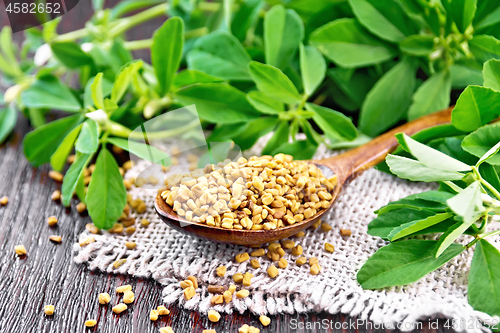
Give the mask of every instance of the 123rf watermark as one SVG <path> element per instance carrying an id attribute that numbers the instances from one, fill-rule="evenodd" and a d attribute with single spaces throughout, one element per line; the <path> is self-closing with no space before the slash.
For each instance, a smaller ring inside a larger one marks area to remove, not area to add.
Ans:
<path id="1" fill-rule="evenodd" d="M 356 330 L 360 329 L 375 330 L 392 330 L 397 329 L 403 331 L 420 331 L 424 329 L 437 329 L 441 327 L 447 330 L 460 331 L 468 329 L 475 329 L 488 328 L 495 332 L 500 329 L 499 320 L 494 320 L 490 323 L 483 323 L 476 320 L 438 319 L 421 322 L 398 322 L 376 323 L 368 320 L 358 319 L 347 319 L 344 321 L 336 321 L 328 319 L 324 319 L 317 321 L 312 321 L 296 319 L 292 319 L 289 324 L 290 329 L 299 331 L 306 330 Z"/>

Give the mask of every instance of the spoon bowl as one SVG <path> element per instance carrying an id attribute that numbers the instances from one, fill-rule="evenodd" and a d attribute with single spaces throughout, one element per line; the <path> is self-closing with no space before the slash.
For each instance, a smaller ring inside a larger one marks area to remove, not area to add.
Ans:
<path id="1" fill-rule="evenodd" d="M 325 159 L 309 161 L 318 166 L 327 178 L 335 174 L 337 178 L 337 184 L 333 190 L 332 197 L 329 207 L 319 212 L 315 215 L 301 222 L 271 230 L 258 230 L 228 229 L 190 222 L 179 216 L 163 199 L 159 193 L 155 200 L 155 209 L 162 220 L 171 227 L 182 232 L 216 242 L 251 246 L 255 246 L 288 238 L 309 227 L 331 209 L 345 186 L 363 172 L 385 160 L 386 156 L 397 147 L 398 143 L 395 137 L 396 133 L 404 133 L 408 135 L 412 135 L 426 128 L 450 123 L 452 106 L 449 109 L 420 118 L 396 128 L 382 135 L 363 145 L 336 156 Z"/>

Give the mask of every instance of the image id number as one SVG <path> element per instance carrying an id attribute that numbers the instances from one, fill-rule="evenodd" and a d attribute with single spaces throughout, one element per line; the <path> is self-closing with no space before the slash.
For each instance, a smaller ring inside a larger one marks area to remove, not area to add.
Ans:
<path id="1" fill-rule="evenodd" d="M 6 9 L 7 13 L 16 13 L 14 14 L 24 13 L 37 14 L 35 13 L 61 14 L 61 3 L 42 3 L 35 4 L 37 3 L 9 3 Z"/>

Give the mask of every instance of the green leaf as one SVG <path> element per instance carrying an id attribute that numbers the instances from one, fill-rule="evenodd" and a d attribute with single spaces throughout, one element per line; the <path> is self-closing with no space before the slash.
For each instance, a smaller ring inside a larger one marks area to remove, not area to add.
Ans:
<path id="1" fill-rule="evenodd" d="M 420 231 L 437 224 L 453 216 L 453 213 L 440 213 L 422 220 L 412 221 L 404 224 L 392 230 L 388 237 L 391 242 L 413 234 Z"/>
<path id="2" fill-rule="evenodd" d="M 447 2 L 450 4 L 446 7 L 451 11 L 451 14 L 456 25 L 460 32 L 464 33 L 468 26 L 472 23 L 476 10 L 476 6 L 477 0 L 443 0 L 443 2 Z"/>
<path id="3" fill-rule="evenodd" d="M 487 241 L 482 238 L 476 245 L 468 279 L 468 296 L 469 304 L 477 311 L 481 311 L 493 316 L 500 316 L 500 254 L 499 250 Z"/>
<path id="4" fill-rule="evenodd" d="M 305 46 L 302 44 L 300 44 L 300 66 L 303 84 L 305 93 L 309 96 L 311 96 L 323 80 L 325 76 L 326 68 L 326 63 L 322 55 L 316 48 L 309 46 Z"/>
<path id="5" fill-rule="evenodd" d="M 108 229 L 112 227 L 122 213 L 126 203 L 126 190 L 116 162 L 112 154 L 104 147 L 99 153 L 91 179 L 86 197 L 87 208 L 94 224 L 99 228 L 104 229 Z"/>
<path id="6" fill-rule="evenodd" d="M 166 94 L 169 90 L 175 74 L 179 67 L 184 43 L 184 25 L 182 19 L 178 17 L 171 17 L 158 29 L 153 38 L 153 43 L 151 47 L 151 60 L 157 76 L 161 94 Z"/>
<path id="7" fill-rule="evenodd" d="M 418 88 L 413 96 L 413 101 L 408 112 L 408 119 L 413 120 L 432 113 L 438 111 L 442 110 L 448 107 L 450 102 L 451 82 L 451 77 L 449 71 L 443 71 L 431 76 Z"/>
<path id="8" fill-rule="evenodd" d="M 162 162 L 162 164 L 166 166 L 170 165 L 170 158 L 168 154 L 164 152 L 153 146 L 142 143 L 124 139 L 120 138 L 113 137 L 107 139 L 108 142 L 125 150 L 137 156 L 142 159 L 150 161 L 154 163 Z"/>
<path id="9" fill-rule="evenodd" d="M 12 36 L 12 29 L 8 26 L 4 26 L 0 34 L 0 49 L 5 57 L 5 59 L 9 64 L 15 72 L 21 72 L 17 60 L 15 53 L 16 45 L 13 41 Z"/>
<path id="10" fill-rule="evenodd" d="M 441 191 L 429 191 L 425 192 L 414 194 L 407 197 L 390 203 L 374 212 L 380 215 L 384 214 L 397 209 L 404 208 L 409 208 L 422 209 L 434 211 L 442 211 L 446 210 L 447 206 L 446 200 L 454 196 L 453 194 L 447 192 Z"/>
<path id="11" fill-rule="evenodd" d="M 481 70 L 464 64 L 455 64 L 450 67 L 450 71 L 452 82 L 452 87 L 455 89 L 463 89 L 470 85 L 479 85 L 479 86 L 483 84 L 483 76 Z"/>
<path id="12" fill-rule="evenodd" d="M 447 200 L 448 206 L 458 215 L 463 217 L 466 223 L 471 219 L 473 215 L 484 210 L 482 203 L 480 182 L 476 181 L 471 184 L 465 189 L 453 197 Z"/>
<path id="13" fill-rule="evenodd" d="M 302 98 L 290 79 L 279 69 L 270 65 L 262 64 L 253 60 L 249 65 L 250 74 L 260 91 L 273 98 L 281 102 L 289 104 L 295 104 L 300 102 Z"/>
<path id="14" fill-rule="evenodd" d="M 465 137 L 462 143 L 462 148 L 466 151 L 473 155 L 481 158 L 487 153 L 489 152 L 491 148 L 497 145 L 500 141 L 500 124 L 498 123 L 493 124 L 482 127 Z M 496 165 L 500 165 L 500 155 L 496 154 L 489 157 L 488 162 L 490 164 Z"/>
<path id="15" fill-rule="evenodd" d="M 76 151 L 83 153 L 90 154 L 96 152 L 98 147 L 99 141 L 99 129 L 96 122 L 91 119 L 87 119 L 84 123 L 77 141 L 75 147 Z"/>
<path id="16" fill-rule="evenodd" d="M 311 159 L 314 155 L 316 151 L 318 146 L 313 144 L 308 140 L 298 140 L 291 143 L 286 142 L 282 144 L 271 153 L 273 156 L 279 153 L 288 154 L 293 156 L 295 160 L 307 160 Z"/>
<path id="17" fill-rule="evenodd" d="M 86 86 L 85 87 L 83 99 L 84 108 L 88 108 L 90 106 L 94 106 L 94 103 L 92 95 L 92 86 L 94 82 L 95 78 L 96 77 L 91 77 L 87 82 Z M 113 83 L 104 77 L 102 77 L 101 84 L 103 97 L 109 96 L 113 88 Z"/>
<path id="18" fill-rule="evenodd" d="M 176 89 L 198 83 L 218 83 L 223 81 L 222 79 L 209 75 L 199 71 L 191 70 L 186 69 L 176 74 L 174 80 L 173 84 Z"/>
<path id="19" fill-rule="evenodd" d="M 342 106 L 340 94 L 343 93 L 352 105 L 351 111 L 359 110 L 368 93 L 378 79 L 378 76 L 368 74 L 363 71 L 352 69 L 345 69 L 341 67 L 335 67 L 327 71 L 327 75 L 332 79 L 341 91 L 341 93 L 336 93 L 332 96 L 335 102 Z"/>
<path id="20" fill-rule="evenodd" d="M 62 197 L 61 201 L 64 206 L 69 207 L 70 203 L 77 186 L 79 180 L 83 173 L 86 166 L 90 161 L 92 157 L 92 154 L 78 154 L 78 155 L 65 174 L 62 185 L 61 190 Z"/>
<path id="21" fill-rule="evenodd" d="M 23 141 L 24 154 L 30 163 L 35 166 L 39 166 L 50 161 L 51 156 L 52 156 L 66 136 L 76 127 L 82 122 L 82 115 L 73 115 L 49 123 L 37 128 L 26 135 Z"/>
<path id="22" fill-rule="evenodd" d="M 289 132 L 288 122 L 286 121 L 281 121 L 276 127 L 273 135 L 269 140 L 263 149 L 261 153 L 263 155 L 267 155 L 271 154 L 274 150 L 284 143 L 288 142 Z"/>
<path id="23" fill-rule="evenodd" d="M 63 42 L 61 43 L 57 43 L 51 44 L 51 48 L 53 53 L 62 64 L 69 68 L 75 69 L 87 65 L 93 65 L 93 60 L 90 56 L 83 52 L 79 45 L 73 42 Z"/>
<path id="24" fill-rule="evenodd" d="M 500 115 L 500 93 L 489 88 L 474 86 L 468 86 L 462 93 L 458 99 L 455 107 L 452 113 L 452 124 L 459 130 L 470 132 L 475 130 L 480 127 L 489 123 Z"/>
<path id="25" fill-rule="evenodd" d="M 9 106 L 4 108 L 0 110 L 0 144 L 5 140 L 10 133 L 11 133 L 15 126 L 17 121 L 17 112 L 14 107 Z"/>
<path id="26" fill-rule="evenodd" d="M 315 113 L 313 119 L 325 134 L 328 138 L 354 140 L 357 136 L 357 131 L 351 120 L 343 114 L 325 107 L 310 103 L 306 103 L 306 109 Z"/>
<path id="27" fill-rule="evenodd" d="M 69 88 L 65 85 L 57 78 L 53 76 L 43 76 L 45 77 L 38 78 L 28 89 L 24 90 L 21 96 L 22 101 L 25 106 L 31 108 L 43 108 L 67 111 L 72 112 L 76 112 L 80 111 L 81 107 L 80 103 L 72 93 Z"/>
<path id="28" fill-rule="evenodd" d="M 98 73 L 95 77 L 93 82 L 91 86 L 91 95 L 95 106 L 99 109 L 104 109 L 104 101 L 102 83 L 103 73 Z"/>
<path id="29" fill-rule="evenodd" d="M 208 35 L 202 37 L 197 40 L 192 51 L 188 52 L 187 59 L 188 65 L 190 69 L 202 71 L 212 76 L 226 80 L 247 81 L 251 80 L 248 70 L 248 63 L 252 60 L 236 37 L 224 31 L 215 31 Z"/>
<path id="30" fill-rule="evenodd" d="M 421 240 L 413 239 L 405 241 L 392 243 L 379 249 L 363 266 L 357 274 L 357 280 L 364 289 L 376 289 L 394 286 L 400 286 L 409 284 L 418 280 L 427 274 L 437 269 L 456 256 L 463 252 L 465 248 L 459 244 L 454 244 L 439 258 L 434 258 L 434 253 L 437 242 L 430 240 Z"/>
<path id="31" fill-rule="evenodd" d="M 83 125 L 78 125 L 80 126 L 75 127 L 72 131 L 68 133 L 56 150 L 52 155 L 50 159 L 50 163 L 53 170 L 62 171 L 66 162 L 68 156 L 71 151 Z"/>
<path id="32" fill-rule="evenodd" d="M 250 148 L 256 143 L 259 138 L 269 133 L 275 129 L 278 123 L 279 119 L 276 117 L 261 117 L 254 120 L 248 122 L 246 126 L 235 136 L 233 137 L 233 141 L 239 146 L 241 150 L 245 150 Z"/>
<path id="33" fill-rule="evenodd" d="M 250 91 L 247 95 L 248 101 L 259 111 L 265 114 L 276 115 L 280 112 L 285 110 L 284 104 L 268 96 L 264 93 L 259 91 Z"/>
<path id="34" fill-rule="evenodd" d="M 403 133 L 398 133 L 396 136 L 398 141 L 405 150 L 409 152 L 425 165 L 431 168 L 448 171 L 470 171 L 472 167 L 441 152 L 415 140 Z"/>
<path id="35" fill-rule="evenodd" d="M 492 89 L 496 91 L 500 91 L 500 60 L 492 59 L 484 63 L 483 72 L 484 82 L 484 86 Z"/>
<path id="36" fill-rule="evenodd" d="M 484 163 L 479 166 L 479 171 L 484 180 L 485 180 L 490 184 L 496 189 L 500 191 L 500 180 L 499 175 L 495 167 L 489 164 Z M 491 195 L 490 196 L 494 197 L 494 195 L 489 193 Z"/>
<path id="37" fill-rule="evenodd" d="M 245 40 L 247 33 L 253 25 L 254 26 L 259 17 L 259 13 L 263 5 L 263 0 L 245 0 L 241 2 L 239 10 L 235 14 L 231 24 L 231 32 L 238 40 L 242 42 Z"/>
<path id="38" fill-rule="evenodd" d="M 380 237 L 387 240 L 389 236 L 394 229 L 413 221 L 420 221 L 436 215 L 436 212 L 431 211 L 412 208 L 404 208 L 390 211 L 385 214 L 380 215 L 369 223 L 367 233 L 372 236 Z"/>
<path id="39" fill-rule="evenodd" d="M 244 93 L 233 87 L 225 84 L 217 83 L 206 83 L 202 84 L 198 84 L 185 87 L 176 91 L 174 96 L 184 105 L 188 105 L 195 104 L 199 115 L 201 119 L 216 123 L 226 124 L 242 122 L 257 118 L 260 115 L 247 100 Z"/>
<path id="40" fill-rule="evenodd" d="M 394 57 L 397 53 L 390 46 L 370 35 L 355 19 L 343 18 L 329 23 L 319 28 L 312 33 L 309 39 L 309 43 L 317 48 L 328 58 L 341 67 L 347 68 L 364 67 L 386 61 Z"/>
<path id="41" fill-rule="evenodd" d="M 287 11 L 281 4 L 273 7 L 265 14 L 264 23 L 264 35 L 265 55 L 266 63 L 275 67 L 282 69 L 286 67 L 298 48 L 304 36 L 304 27 L 302 21 L 295 11 L 288 9 Z"/>
<path id="42" fill-rule="evenodd" d="M 500 59 L 500 41 L 493 36 L 485 35 L 478 35 L 480 36 L 475 36 L 468 42 L 470 50 L 479 61 L 484 62 L 489 60 L 493 58 L 496 59 Z"/>
<path id="43" fill-rule="evenodd" d="M 452 180 L 459 180 L 463 178 L 464 174 L 456 172 L 442 170 L 431 168 L 420 162 L 400 156 L 392 155 L 387 155 L 386 161 L 392 173 L 401 178 L 413 181 L 421 181 L 428 182 Z"/>
<path id="44" fill-rule="evenodd" d="M 222 142 L 230 140 L 238 135 L 242 133 L 249 123 L 236 123 L 238 124 L 216 125 L 215 127 L 211 132 L 209 136 L 206 141 L 209 142 Z M 267 119 L 265 118 L 258 118 L 254 121 L 261 119 Z"/>
<path id="45" fill-rule="evenodd" d="M 399 42 L 399 46 L 402 51 L 411 55 L 422 56 L 427 56 L 433 52 L 434 44 L 434 37 L 427 35 L 411 35 L 400 41 Z"/>
<path id="46" fill-rule="evenodd" d="M 391 42 L 397 42 L 403 39 L 405 36 L 413 34 L 417 32 L 416 28 L 411 19 L 406 14 L 396 1 L 388 0 L 384 1 L 374 0 L 349 0 L 349 2 L 357 19 L 372 33 L 381 38 Z"/>
<path id="47" fill-rule="evenodd" d="M 359 129 L 364 133 L 370 136 L 376 136 L 389 128 L 403 118 L 407 111 L 416 85 L 416 69 L 412 62 L 407 59 L 405 59 L 388 71 L 374 86 L 368 94 L 362 106 L 359 123 Z M 386 103 L 389 99 L 392 103 Z"/>
<path id="48" fill-rule="evenodd" d="M 140 61 L 135 61 L 121 68 L 120 72 L 116 75 L 111 92 L 111 100 L 115 103 L 119 103 L 119 102 L 129 87 L 134 75 L 136 75 L 138 70 L 143 66 L 143 62 L 139 60 Z"/>

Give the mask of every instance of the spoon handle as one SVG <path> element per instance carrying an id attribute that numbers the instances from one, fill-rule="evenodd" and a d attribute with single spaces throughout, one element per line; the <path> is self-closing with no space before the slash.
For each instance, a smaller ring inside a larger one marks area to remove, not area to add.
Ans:
<path id="1" fill-rule="evenodd" d="M 357 177 L 363 172 L 385 160 L 386 156 L 398 146 L 398 143 L 395 134 L 400 133 L 404 133 L 408 135 L 412 135 L 424 129 L 439 125 L 451 123 L 451 112 L 454 107 L 449 107 L 448 109 L 422 117 L 413 121 L 406 123 L 383 134 L 363 145 L 336 156 L 314 162 L 317 164 L 324 165 L 332 169 L 337 176 L 339 184 L 343 184 Z"/>

